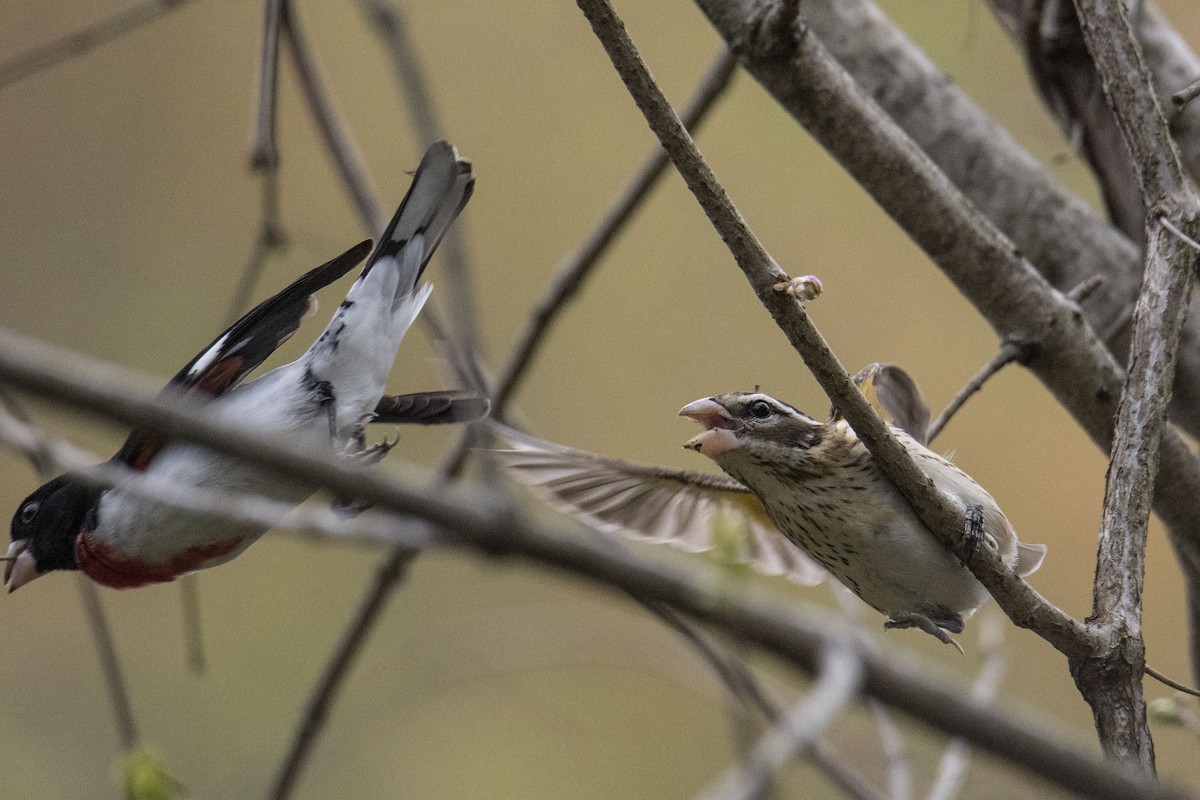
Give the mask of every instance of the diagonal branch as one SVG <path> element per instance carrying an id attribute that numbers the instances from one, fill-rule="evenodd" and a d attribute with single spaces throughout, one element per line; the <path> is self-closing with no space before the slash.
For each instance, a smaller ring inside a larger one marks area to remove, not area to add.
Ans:
<path id="1" fill-rule="evenodd" d="M 971 558 L 962 546 L 963 512 L 947 498 L 915 464 L 855 386 L 805 312 L 802 304 L 774 287 L 790 280 L 756 239 L 708 167 L 650 75 L 616 15 L 605 0 L 577 0 L 641 111 L 764 305 L 821 386 L 928 529 L 959 556 L 1017 625 L 1030 628 L 1066 654 L 1090 652 L 1095 643 L 1079 623 L 1043 599 L 1008 568 L 996 552 L 984 547 Z M 825 84 L 824 92 L 849 92 L 849 80 L 811 35 L 801 37 L 798 54 Z M 788 16 L 786 4 L 775 9 L 781 16 L 760 20 L 759 32 L 768 30 L 791 41 L 795 16 Z M 825 115 L 834 98 L 826 95 L 813 103 Z M 993 230 L 990 244 L 1001 246 L 1003 237 Z"/>
<path id="2" fill-rule="evenodd" d="M 129 32 L 154 21 L 185 4 L 189 0 L 142 0 L 142 1 L 88 26 L 47 44 L 38 47 L 0 64 L 0 88 L 4 87 L 51 67 L 84 54 Z"/>
<path id="3" fill-rule="evenodd" d="M 810 692 L 801 702 L 783 714 L 754 746 L 746 763 L 729 770 L 712 789 L 702 795 L 703 800 L 754 800 L 760 796 L 770 778 L 796 754 L 811 746 L 822 733 L 857 695 L 863 678 L 861 662 L 854 651 L 840 644 L 832 644 L 821 656 L 817 671 L 817 680 Z"/>
<path id="4" fill-rule="evenodd" d="M 1033 723 L 1026 723 L 1007 710 L 986 708 L 920 670 L 880 656 L 852 634 L 810 619 L 797 604 L 778 599 L 730 598 L 714 575 L 684 573 L 525 518 L 517 509 L 491 491 L 415 480 L 415 469 L 392 465 L 405 478 L 402 482 L 262 434 L 241 424 L 219 424 L 203 415 L 200 404 L 159 396 L 149 376 L 72 354 L 0 329 L 0 382 L 53 400 L 89 414 L 158 432 L 254 463 L 302 483 L 322 487 L 339 496 L 367 501 L 382 510 L 424 518 L 439 529 L 441 543 L 494 559 L 501 556 L 516 557 L 649 599 L 664 602 L 747 642 L 754 643 L 806 672 L 814 672 L 822 650 L 840 640 L 852 647 L 863 665 L 863 692 L 953 736 L 958 736 L 1074 793 L 1110 800 L 1182 800 L 1190 795 L 1095 760 Z M 374 531 L 381 541 L 395 543 L 386 527 Z"/>
<path id="5" fill-rule="evenodd" d="M 553 283 L 539 302 L 511 355 L 498 382 L 493 398 L 493 411 L 502 421 L 509 400 L 519 385 L 545 339 L 548 330 L 568 303 L 575 297 L 591 274 L 594 267 L 633 217 L 651 191 L 658 183 L 670 162 L 665 150 L 656 147 L 618 199 L 582 245 L 559 269 Z M 680 117 L 687 131 L 696 131 L 729 85 L 738 61 L 728 50 L 723 50 L 709 68 Z"/>
<path id="6" fill-rule="evenodd" d="M 1076 286 L 1099 268 L 1106 279 L 1092 299 L 1129 279 L 1125 258 L 1107 245 L 1085 250 L 1058 246 L 1068 242 L 1084 247 L 1106 241 L 1115 246 L 1112 230 L 1078 209 L 1075 198 L 1034 178 L 1043 171 L 958 92 L 951 92 L 924 58 L 875 14 L 866 14 L 862 0 L 809 0 L 804 9 L 820 13 L 823 28 L 830 30 L 840 58 L 853 61 L 857 75 L 874 82 L 874 91 L 913 136 L 921 136 L 961 184 L 975 186 L 969 198 L 964 198 L 857 85 L 813 56 L 813 30 L 798 43 L 782 37 L 756 38 L 758 5 L 739 0 L 702 0 L 701 5 L 722 35 L 737 48 L 744 66 L 858 181 L 928 254 L 1005 340 L 1030 341 L 1036 348 L 1027 365 L 1102 450 L 1109 451 L 1124 373 L 1085 320 L 1081 310 L 1052 289 L 988 222 L 977 218 L 976 209 L 987 209 L 1019 237 L 1018 244 L 1050 262 L 1041 267 Z M 1200 582 L 1200 464 L 1179 435 L 1169 428 L 1164 434 L 1153 508 L 1165 523 L 1189 587 L 1194 668 L 1200 669 Z M 864 35 L 886 54 L 890 75 L 900 68 L 910 83 L 884 91 L 868 51 L 855 60 Z M 1200 408 L 1192 399 L 1195 389 L 1185 382 L 1176 386 L 1181 398 L 1172 411 L 1187 420 Z M 970 132 L 985 128 L 988 136 L 930 136 L 944 130 L 943 115 Z M 834 22 L 854 9 L 854 48 Z M 964 164 L 986 176 L 987 192 L 964 178 Z M 916 75 L 922 86 L 940 86 L 936 97 L 926 97 L 913 84 Z M 995 203 L 1001 197 L 1021 197 L 1020 210 Z M 1055 221 L 1053 225 L 1020 226 L 1018 220 Z M 941 153 L 944 138 L 960 146 Z M 1198 348 L 1185 346 L 1179 358 L 1186 358 Z"/>

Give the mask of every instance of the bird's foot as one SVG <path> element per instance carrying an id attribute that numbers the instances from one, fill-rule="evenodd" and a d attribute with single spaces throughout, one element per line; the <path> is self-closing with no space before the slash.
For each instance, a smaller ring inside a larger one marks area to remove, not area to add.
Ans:
<path id="1" fill-rule="evenodd" d="M 994 537 L 986 531 L 984 527 L 983 510 L 981 505 L 976 504 L 967 507 L 965 514 L 965 520 L 963 537 L 964 563 L 969 569 L 982 546 L 994 550 L 998 549 L 998 545 Z"/>
<path id="2" fill-rule="evenodd" d="M 982 506 L 977 503 L 966 508 L 963 541 L 967 564 L 972 563 L 985 537 Z"/>
<path id="3" fill-rule="evenodd" d="M 400 439 L 399 435 L 392 439 L 387 439 L 369 446 L 365 445 L 365 437 L 356 435 L 351 447 L 344 453 L 343 457 L 354 462 L 367 466 L 377 463 L 387 456 L 391 449 L 396 446 Z"/>
<path id="4" fill-rule="evenodd" d="M 885 629 L 893 629 L 916 628 L 933 636 L 945 644 L 951 645 L 963 654 L 964 650 L 941 626 L 928 616 L 915 612 L 887 612 L 887 618 L 884 624 Z M 961 631 L 962 625 L 960 620 L 956 632 Z"/>

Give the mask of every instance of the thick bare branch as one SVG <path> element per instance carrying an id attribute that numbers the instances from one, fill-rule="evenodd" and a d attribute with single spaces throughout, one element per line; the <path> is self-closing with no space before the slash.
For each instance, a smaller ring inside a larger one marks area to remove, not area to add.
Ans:
<path id="1" fill-rule="evenodd" d="M 633 98 L 761 301 L 821 386 L 928 529 L 959 556 L 1018 626 L 1030 628 L 1066 654 L 1090 652 L 1094 643 L 1079 623 L 1046 601 L 1006 567 L 996 552 L 983 548 L 972 557 L 963 545 L 964 515 L 915 464 L 855 386 L 795 297 L 775 287 L 791 280 L 762 247 L 723 190 L 650 75 L 616 15 L 605 0 L 577 0 Z M 777 37 L 782 43 L 764 45 L 768 48 L 791 47 L 800 70 L 813 84 L 813 113 L 827 118 L 841 106 L 858 103 L 858 111 L 874 110 L 875 116 L 885 120 L 812 36 L 803 36 L 795 43 L 795 8 L 783 3 L 768 10 L 766 19 L 755 19 L 754 36 Z M 923 178 L 936 180 L 948 197 L 958 195 L 939 173 L 891 123 L 888 146 L 902 148 L 903 153 L 887 152 L 894 164 L 875 164 L 882 169 L 924 168 Z M 1016 261 L 1033 279 L 1041 279 L 1013 254 L 1013 248 L 981 217 L 968 220 L 980 233 L 977 266 L 998 260 Z M 916 202 L 910 193 L 904 201 L 920 210 L 922 218 L 941 214 L 962 223 L 961 210 L 947 211 L 928 192 Z M 847 138 L 864 139 L 864 132 L 841 130 Z M 943 239 L 939 248 L 954 250 L 956 242 Z M 735 51 L 749 44 L 735 39 Z M 962 237 L 955 229 L 949 239 Z M 878 154 L 880 142 L 870 144 Z M 865 138 L 884 138 L 870 132 Z M 985 290 L 994 295 L 994 285 Z"/>
<path id="2" fill-rule="evenodd" d="M 1155 762 L 1142 687 L 1145 654 L 1141 631 L 1142 593 L 1147 526 L 1181 330 L 1189 299 L 1196 254 L 1188 245 L 1159 222 L 1159 216 L 1173 219 L 1190 236 L 1200 228 L 1200 208 L 1188 184 L 1122 4 L 1108 0 L 1075 0 L 1079 21 L 1138 178 L 1142 202 L 1150 212 L 1147 223 L 1146 271 L 1135 314 L 1128 376 L 1121 401 L 1108 475 L 1099 541 L 1091 627 L 1106 639 L 1106 647 L 1088 658 L 1072 661 L 1072 675 L 1093 710 L 1102 746 L 1109 755 L 1153 773 Z"/>
<path id="3" fill-rule="evenodd" d="M 152 430 L 256 463 L 301 482 L 326 488 L 337 495 L 368 501 L 381 510 L 424 518 L 440 530 L 440 542 L 494 558 L 507 555 L 534 562 L 642 597 L 665 602 L 738 638 L 756 644 L 809 673 L 815 671 L 821 649 L 842 640 L 854 648 L 864 667 L 863 692 L 951 735 L 958 736 L 1072 792 L 1097 798 L 1161 800 L 1190 797 L 1187 793 L 1134 776 L 1095 759 L 1004 710 L 986 708 L 919 670 L 882 657 L 851 633 L 843 634 L 834 626 L 812 622 L 795 605 L 780 599 L 731 598 L 713 574 L 690 575 L 642 560 L 621 549 L 611 548 L 526 519 L 511 505 L 488 491 L 416 481 L 413 468 L 392 467 L 407 477 L 404 483 L 260 434 L 241 425 L 218 424 L 198 412 L 197 404 L 158 396 L 149 377 L 67 352 L 0 330 L 0 383 L 55 400 L 85 413 Z M 374 531 L 382 542 L 397 542 L 386 527 Z"/>
<path id="4" fill-rule="evenodd" d="M 1045 279 L 1063 292 L 1099 274 L 1106 280 L 1081 306 L 1089 322 L 1104 338 L 1122 364 L 1128 347 L 1128 317 L 1136 298 L 1142 275 L 1139 248 L 1055 179 L 1050 171 L 982 110 L 916 46 L 887 19 L 871 0 L 804 0 L 803 10 L 807 23 L 862 88 L 924 151 L 977 208 L 1007 235 Z M 746 68 L 784 108 L 821 140 L 801 93 L 793 92 L 793 82 L 804 78 L 787 59 L 787 52 L 769 53 L 748 49 L 740 53 Z M 1172 408 L 1173 422 L 1196 437 L 1200 434 L 1200 312 L 1186 320 Z M 727 41 L 737 41 L 744 21 L 753 19 L 760 4 L 739 0 L 708 4 L 719 10 L 721 21 L 715 25 Z M 1188 72 L 1178 36 L 1161 29 L 1153 37 L 1163 45 L 1154 48 L 1175 73 L 1186 72 L 1174 85 L 1183 86 L 1200 71 Z M 1155 18 L 1152 4 L 1145 3 L 1143 25 Z M 1089 434 L 1108 452 L 1107 432 L 1101 441 L 1089 427 Z M 1200 155 L 1200 136 L 1192 136 L 1196 151 Z M 1115 416 L 1115 394 L 1107 417 Z M 851 170 L 869 189 L 870 181 Z M 1200 121 L 1200 105 L 1190 107 Z M 1194 562 L 1193 554 L 1185 554 L 1185 562 Z"/>

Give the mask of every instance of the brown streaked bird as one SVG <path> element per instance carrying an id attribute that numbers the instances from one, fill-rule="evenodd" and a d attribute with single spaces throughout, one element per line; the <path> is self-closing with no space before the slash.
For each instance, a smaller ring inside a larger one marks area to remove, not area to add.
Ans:
<path id="1" fill-rule="evenodd" d="M 754 552 L 789 552 L 784 543 L 808 558 L 800 569 L 811 584 L 813 560 L 887 618 L 886 627 L 916 627 L 954 645 L 946 632 L 961 633 L 966 619 L 989 598 L 987 592 L 968 570 L 925 528 L 844 420 L 819 421 L 768 395 L 756 391 L 722 394 L 693 401 L 678 413 L 702 424 L 706 429 L 683 445 L 713 459 L 731 479 L 644 467 L 572 450 L 514 433 L 501 432 L 514 449 L 503 454 L 504 462 L 523 480 L 558 507 L 595 524 L 700 549 L 710 542 L 712 516 L 694 510 L 718 507 L 744 510 L 753 519 Z M 1005 563 L 1023 578 L 1037 569 L 1045 556 L 1045 546 L 1022 544 L 991 495 L 957 466 L 923 446 L 929 415 L 911 379 L 896 367 L 872 365 L 855 379 L 892 418 L 892 430 L 922 470 L 964 512 L 977 506 L 982 515 L 984 544 L 997 550 Z"/>

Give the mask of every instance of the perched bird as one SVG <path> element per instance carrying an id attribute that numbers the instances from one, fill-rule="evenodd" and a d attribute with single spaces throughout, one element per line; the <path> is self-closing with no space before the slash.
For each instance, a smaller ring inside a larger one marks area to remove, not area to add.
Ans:
<path id="1" fill-rule="evenodd" d="M 759 520 L 752 523 L 754 560 L 776 565 L 773 572 L 792 571 L 778 558 L 763 558 L 763 553 L 779 553 L 785 541 L 833 575 L 864 601 L 887 616 L 886 627 L 917 627 L 953 644 L 945 632 L 962 632 L 964 621 L 989 597 L 985 588 L 918 520 L 912 509 L 878 467 L 847 423 L 835 414 L 821 422 L 757 390 L 719 395 L 691 402 L 678 412 L 706 428 L 683 446 L 709 457 L 733 480 L 639 466 L 575 451 L 506 429 L 500 433 L 513 449 L 501 452 L 504 463 L 522 479 L 562 509 L 594 522 L 647 536 L 690 542 L 699 550 L 713 516 L 702 509 L 746 507 L 748 493 L 757 500 L 751 514 L 769 518 L 769 529 Z M 874 365 L 858 377 L 892 416 L 892 429 L 919 466 L 952 501 L 982 517 L 983 538 L 1020 577 L 1034 572 L 1044 559 L 1045 546 L 1022 544 L 991 495 L 953 463 L 923 446 L 928 414 L 910 378 L 897 368 Z M 799 574 L 811 578 L 811 566 L 800 566 Z"/>
<path id="2" fill-rule="evenodd" d="M 373 251 L 368 240 L 308 273 L 243 316 L 181 370 L 164 392 L 203 396 L 212 415 L 349 457 L 373 459 L 386 452 L 387 444 L 367 449 L 363 429 L 367 422 L 441 423 L 475 418 L 487 412 L 487 401 L 459 391 L 385 396 L 385 384 L 402 338 L 429 297 L 430 287 L 416 285 L 432 253 L 471 195 L 474 181 L 470 165 L 446 142 L 437 142 L 426 152 L 405 198 Z M 266 531 L 259 526 L 216 521 L 113 489 L 101 490 L 61 475 L 32 493 L 15 512 L 4 578 L 10 592 L 49 571 L 78 569 L 103 586 L 126 588 L 171 580 L 184 573 L 221 564 L 238 555 Z M 149 431 L 134 430 L 112 461 L 184 486 L 258 494 L 297 505 L 314 489 L 189 443 L 170 441 Z M 366 265 L 323 333 L 299 359 L 240 386 L 242 380 L 284 342 L 315 309 L 313 293 L 352 270 L 370 252 Z"/>

